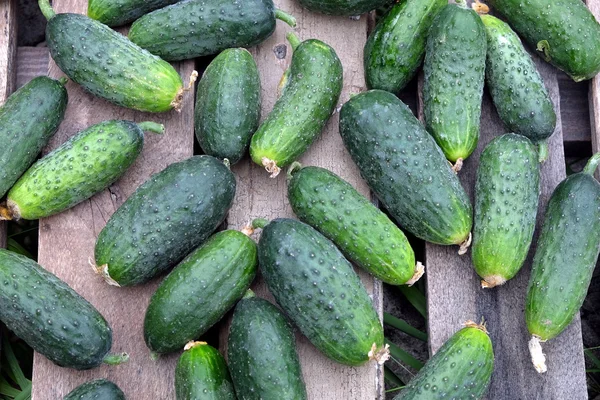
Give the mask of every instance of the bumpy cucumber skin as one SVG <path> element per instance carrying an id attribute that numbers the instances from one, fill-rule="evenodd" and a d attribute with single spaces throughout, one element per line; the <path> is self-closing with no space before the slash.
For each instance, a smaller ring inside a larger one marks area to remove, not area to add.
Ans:
<path id="1" fill-rule="evenodd" d="M 295 338 L 291 327 L 286 319 L 276 307 L 264 299 L 253 297 L 243 299 L 236 305 L 228 339 L 228 359 L 231 373 L 238 399 L 243 400 L 306 400 L 307 396 L 298 356 L 296 350 Z"/>
<path id="2" fill-rule="evenodd" d="M 394 400 L 426 400 L 449 399 L 481 399 L 486 392 L 490 382 L 494 363 L 494 355 L 491 341 L 486 332 L 474 327 L 465 327 L 453 335 L 426 364 Z"/>
<path id="3" fill-rule="evenodd" d="M 233 384 L 230 375 L 225 359 L 221 355 L 218 350 L 206 344 L 196 344 L 183 352 L 177 364 L 175 372 L 175 387 L 177 400 L 236 400 Z"/>
<path id="4" fill-rule="evenodd" d="M 269 223 L 263 230 L 259 244 L 259 266 L 270 290 L 277 302 L 303 333 L 323 354 L 340 363 L 355 366 L 363 364 L 369 360 L 368 354 L 374 343 L 378 349 L 383 347 L 383 330 L 371 300 L 352 266 L 330 240 L 308 225 L 291 219 L 276 219 Z"/>
<path id="5" fill-rule="evenodd" d="M 29 166 L 33 163 L 40 152 L 57 130 L 64 117 L 68 98 L 67 91 L 63 84 L 47 77 L 36 77 L 9 97 L 0 109 L 0 197 L 4 197 L 6 193 Z"/>
<path id="6" fill-rule="evenodd" d="M 124 25 L 133 21 L 145 14 L 152 11 L 175 3 L 182 0 L 88 0 L 88 13 L 89 17 L 112 27 Z"/>
<path id="7" fill-rule="evenodd" d="M 221 161 L 209 156 L 195 156 L 183 161 L 172 164 L 160 172 L 152 176 L 131 195 L 112 216 L 99 235 L 96 243 L 95 254 L 96 265 L 100 267 L 106 265 L 111 278 L 121 286 L 128 286 L 142 283 L 173 266 L 193 249 L 205 241 L 222 222 L 233 202 L 236 186 L 235 177 Z"/>
<path id="8" fill-rule="evenodd" d="M 404 234 L 388 217 L 357 191 L 347 182 L 328 170 L 317 167 L 306 167 L 294 172 L 288 186 L 288 198 L 294 212 L 300 220 L 314 227 L 335 243 L 346 256 L 357 265 L 388 284 L 397 285 L 406 284 L 415 274 L 415 260 L 414 253 Z"/>
<path id="9" fill-rule="evenodd" d="M 525 136 L 514 134 L 506 134 L 491 141 L 482 153 L 477 173 L 475 192 L 475 209 L 472 254 L 473 265 L 477 273 L 491 285 L 500 284 L 516 275 L 525 260 L 531 244 L 536 220 L 540 187 L 540 178 L 537 149 Z"/>
<path id="10" fill-rule="evenodd" d="M 67 395 L 63 400 L 125 400 L 125 396 L 119 387 L 112 382 L 105 379 L 100 379 L 87 382 L 79 386 Z"/>
<path id="11" fill-rule="evenodd" d="M 570 176 L 557 187 L 551 196 L 533 262 L 526 304 L 526 322 L 530 333 L 544 340 L 552 339 L 561 333 L 571 322 L 583 303 L 600 250 L 600 208 L 598 204 L 600 197 L 600 184 L 589 174 L 583 172 Z"/>
<path id="12" fill-rule="evenodd" d="M 275 8 L 272 0 L 221 1 L 217 0 L 187 0 L 152 12 L 142 17 L 133 23 L 129 32 L 129 39 L 141 47 L 166 60 L 173 61 L 189 59 L 218 53 L 227 48 L 243 47 L 247 48 L 257 45 L 272 35 L 276 27 Z"/>
<path id="13" fill-rule="evenodd" d="M 8 193 L 8 206 L 18 211 L 19 218 L 32 220 L 50 216 L 72 207 L 106 188 L 116 181 L 135 161 L 142 149 L 145 134 L 135 122 L 118 121 L 106 121 L 84 130 L 73 137 L 29 168 Z"/>
<path id="14" fill-rule="evenodd" d="M 472 208 L 468 197 L 439 147 L 404 103 L 390 93 L 377 90 L 372 90 L 355 96 L 343 106 L 340 115 L 340 132 L 346 146 L 363 177 L 388 211 L 401 226 L 418 237 L 429 242 L 446 245 L 462 243 L 468 238 L 472 223 Z"/>
<path id="15" fill-rule="evenodd" d="M 2 287 L 0 294 L 0 319 L 6 326 L 35 350 L 43 355 L 59 366 L 82 370 L 99 366 L 111 348 L 112 340 L 112 332 L 106 321 L 94 307 L 65 283 L 30 259 L 0 248 L 0 280 Z"/>
<path id="16" fill-rule="evenodd" d="M 257 130 L 260 118 L 261 98 L 261 89 L 259 73 L 255 62 L 252 56 L 246 49 L 226 49 L 210 63 L 198 85 L 195 113 L 195 133 L 201 148 L 205 153 L 221 159 L 227 158 L 231 164 L 235 164 L 242 158 L 249 146 L 252 135 Z"/>
<path id="17" fill-rule="evenodd" d="M 259 165 L 263 165 L 263 158 L 275 161 L 276 165 L 281 168 L 290 164 L 306 151 L 320 134 L 335 109 L 342 89 L 343 73 L 342 65 L 334 49 L 319 40 L 311 39 L 303 42 L 294 50 L 287 80 L 281 96 L 276 102 L 272 111 L 251 139 L 250 153 L 253 161 Z"/>
<path id="18" fill-rule="evenodd" d="M 427 130 L 435 139 L 449 161 L 456 162 L 459 158 L 466 159 L 477 146 L 479 135 L 482 97 L 483 93 L 487 42 L 484 25 L 476 12 L 455 4 L 448 4 L 438 15 L 434 21 L 428 35 L 424 65 L 424 83 L 423 90 L 424 114 Z"/>
<path id="19" fill-rule="evenodd" d="M 556 124 L 556 116 L 553 105 L 543 81 L 532 59 L 523 46 L 519 38 L 508 24 L 490 15 L 483 15 L 481 18 L 486 29 L 487 37 L 486 80 L 496 108 L 501 118 L 509 130 L 515 133 L 523 135 L 534 141 L 544 140 L 553 134 Z"/>
<path id="20" fill-rule="evenodd" d="M 140 48 L 128 40 L 124 36 L 101 23 L 85 16 L 77 14 L 58 14 L 49 20 L 46 30 L 46 40 L 52 57 L 61 70 L 71 79 L 93 95 L 103 98 L 117 105 L 141 111 L 154 112 L 165 112 L 177 107 L 183 92 L 183 83 L 177 71 L 168 63 Z"/>
<path id="21" fill-rule="evenodd" d="M 600 25 L 584 3 L 579 0 L 530 0 L 525 3 L 521 0 L 491 0 L 490 4 L 505 17 L 512 28 L 521 35 L 532 48 L 542 52 L 542 56 L 549 62 L 567 73 L 573 80 L 578 81 L 590 79 L 600 72 Z"/>
<path id="22" fill-rule="evenodd" d="M 245 293 L 256 275 L 257 265 L 257 251 L 255 242 L 240 231 L 228 230 L 216 234 L 203 245 L 193 252 L 174 269 L 161 284 L 152 297 L 146 313 L 144 324 L 144 337 L 147 345 L 153 352 L 164 353 L 180 350 L 189 341 L 197 339 L 224 316 Z"/>
<path id="23" fill-rule="evenodd" d="M 366 83 L 368 88 L 385 90 L 394 93 L 400 92 L 414 77 L 425 56 L 425 46 L 429 29 L 435 17 L 444 6 L 448 4 L 447 0 L 407 0 L 395 4 L 391 10 L 380 20 L 368 39 L 364 51 L 364 63 Z"/>
<path id="24" fill-rule="evenodd" d="M 351 16 L 360 15 L 386 5 L 390 3 L 390 0 L 300 0 L 300 4 L 306 8 L 312 11 L 330 15 L 342 15 Z"/>

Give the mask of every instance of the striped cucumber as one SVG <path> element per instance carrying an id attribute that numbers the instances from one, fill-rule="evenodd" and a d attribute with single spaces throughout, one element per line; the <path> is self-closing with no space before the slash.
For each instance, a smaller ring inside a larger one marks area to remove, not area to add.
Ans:
<path id="1" fill-rule="evenodd" d="M 180 76 L 170 64 L 142 49 L 117 32 L 103 24 L 84 15 L 68 13 L 56 14 L 49 4 L 49 0 L 39 0 L 39 6 L 47 20 L 46 39 L 51 56 L 61 70 L 71 79 L 90 93 L 120 106 L 148 112 L 165 112 L 173 109 L 180 110 L 184 92 L 183 84 Z"/>
<path id="2" fill-rule="evenodd" d="M 308 225 L 292 219 L 276 219 L 270 222 L 262 220 L 253 220 L 253 227 L 264 228 L 259 243 L 259 264 L 261 272 L 271 292 L 279 305 L 305 336 L 326 356 L 342 364 L 357 366 L 373 359 L 382 364 L 389 356 L 388 349 L 384 347 L 383 329 L 369 296 L 352 266 L 330 240 Z"/>
<path id="3" fill-rule="evenodd" d="M 272 177 L 276 177 L 282 168 L 289 165 L 304 153 L 320 134 L 335 108 L 342 90 L 343 71 L 341 63 L 333 48 L 319 40 L 313 39 L 300 42 L 295 34 L 289 33 L 287 37 L 293 49 L 291 65 L 282 78 L 282 93 L 268 117 L 262 124 L 252 138 L 249 152 L 254 162 L 265 167 Z"/>
<path id="4" fill-rule="evenodd" d="M 99 379 L 87 382 L 79 386 L 67 395 L 63 400 L 125 400 L 125 395 L 117 385 L 112 382 L 105 379 Z"/>
<path id="5" fill-rule="evenodd" d="M 482 279 L 482 286 L 488 288 L 503 284 L 517 274 L 524 262 L 530 247 L 535 227 L 540 187 L 540 176 L 538 160 L 538 152 L 530 140 L 523 136 L 515 134 L 506 134 L 491 141 L 482 153 L 477 173 L 475 192 L 475 209 L 472 259 L 475 270 Z"/>
<path id="6" fill-rule="evenodd" d="M 0 219 L 39 219 L 59 213 L 74 206 L 106 188 L 120 178 L 135 161 L 142 150 L 144 139 L 144 130 L 161 133 L 165 130 L 163 126 L 153 122 L 144 122 L 137 124 L 133 122 L 116 120 L 99 123 L 73 136 L 59 147 L 35 163 L 25 173 L 15 184 L 8 194 L 6 208 L 0 206 Z"/>
<path id="7" fill-rule="evenodd" d="M 467 158 L 477 146 L 479 135 L 481 108 L 484 83 L 486 52 L 487 43 L 484 25 L 476 12 L 466 7 L 464 0 L 460 0 L 458 4 L 449 4 L 438 14 L 429 32 L 424 63 L 424 79 L 423 94 L 424 114 L 427 130 L 435 139 L 449 161 L 456 163 L 456 170 L 459 170 L 463 160 Z"/>
<path id="8" fill-rule="evenodd" d="M 571 175 L 558 185 L 550 198 L 534 258 L 527 296 L 525 317 L 528 329 L 532 336 L 529 346 L 533 363 L 537 371 L 543 374 L 547 369 L 540 343 L 552 339 L 560 334 L 571 322 L 583 304 L 600 251 L 600 184 L 595 180 L 593 175 L 600 162 L 600 153 L 596 153 L 588 162 L 583 172 Z"/>
<path id="9" fill-rule="evenodd" d="M 66 82 L 65 78 L 58 81 L 42 76 L 32 80 L 10 96 L 0 109 L 0 198 L 4 196 L 17 180 L 35 160 L 42 149 L 57 130 L 64 117 L 68 99 L 67 91 L 64 86 Z"/>
<path id="10" fill-rule="evenodd" d="M 288 173 L 288 198 L 294 212 L 300 220 L 312 226 L 335 243 L 350 260 L 382 281 L 392 285 L 413 284 L 423 275 L 423 266 L 419 263 L 415 264 L 414 252 L 404 234 L 388 217 L 357 191 L 347 182 L 328 170 L 317 167 L 301 167 L 299 163 L 293 163 Z"/>
<path id="11" fill-rule="evenodd" d="M 453 335 L 438 351 L 400 393 L 394 400 L 470 399 L 475 400 L 481 399 L 485 394 L 490 383 L 494 364 L 494 357 L 492 343 L 484 326 L 468 321 L 465 327 Z"/>
<path id="12" fill-rule="evenodd" d="M 234 389 L 226 362 L 218 350 L 204 342 L 189 342 L 185 347 L 183 352 L 178 361 L 175 371 L 175 380 L 176 400 L 236 400 Z"/>
<path id="13" fill-rule="evenodd" d="M 261 104 L 261 89 L 259 73 L 255 62 L 251 54 L 245 49 L 237 48 L 224 50 L 210 63 L 198 85 L 195 113 L 195 133 L 202 150 L 207 154 L 222 159 L 227 158 L 231 164 L 237 163 L 245 154 L 249 146 L 251 138 L 259 125 Z"/>
<path id="14" fill-rule="evenodd" d="M 406 105 L 391 93 L 378 90 L 372 90 L 356 95 L 343 105 L 340 115 L 340 132 L 345 145 L 364 178 L 382 203 L 399 225 L 421 239 L 437 244 L 448 245 L 461 244 L 460 254 L 464 254 L 469 246 L 472 221 L 472 208 L 468 197 L 439 147 Z"/>

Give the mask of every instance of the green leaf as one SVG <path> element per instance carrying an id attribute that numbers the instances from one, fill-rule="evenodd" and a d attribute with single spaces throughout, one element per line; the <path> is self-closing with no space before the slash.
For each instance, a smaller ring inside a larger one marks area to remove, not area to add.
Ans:
<path id="1" fill-rule="evenodd" d="M 593 355 L 592 351 L 588 349 L 585 349 L 584 352 L 585 356 L 594 364 L 597 369 L 600 369 L 600 359 Z"/>
<path id="2" fill-rule="evenodd" d="M 9 383 L 8 383 L 4 377 L 0 377 L 0 395 L 10 397 L 8 398 L 13 398 L 22 392 L 15 388 Z"/>
<path id="3" fill-rule="evenodd" d="M 19 387 L 23 390 L 29 386 L 31 386 L 31 382 L 25 377 L 21 369 L 18 361 L 14 354 L 11 346 L 9 341 L 5 335 L 2 335 L 2 341 L 3 353 L 8 363 L 8 367 L 10 372 L 12 373 L 11 378 L 16 382 Z"/>
<path id="4" fill-rule="evenodd" d="M 411 325 L 405 321 L 394 316 L 388 313 L 384 313 L 384 324 L 388 325 L 401 331 L 411 336 L 423 341 L 427 342 L 427 334 L 415 328 Z"/>
<path id="5" fill-rule="evenodd" d="M 14 398 L 14 400 L 30 400 L 31 398 L 32 386 L 30 381 L 28 385 L 28 386 L 24 388 L 23 389 L 23 390 L 19 395 Z"/>
<path id="6" fill-rule="evenodd" d="M 389 345 L 390 354 L 392 358 L 395 361 L 399 363 L 401 362 L 419 371 L 425 365 L 420 361 L 398 346 L 390 342 L 386 337 L 385 343 Z"/>
<path id="7" fill-rule="evenodd" d="M 425 319 L 427 319 L 427 311 L 426 298 L 422 292 L 418 288 L 414 287 L 409 287 L 405 285 L 399 286 L 398 287 L 401 292 L 406 298 Z"/>
<path id="8" fill-rule="evenodd" d="M 384 366 L 384 377 L 387 382 L 392 385 L 398 387 L 404 387 L 404 383 L 388 366 Z"/>
<path id="9" fill-rule="evenodd" d="M 33 255 L 30 253 L 22 246 L 15 240 L 12 238 L 8 238 L 7 241 L 7 249 L 13 252 L 20 254 L 29 258 L 34 259 Z"/>

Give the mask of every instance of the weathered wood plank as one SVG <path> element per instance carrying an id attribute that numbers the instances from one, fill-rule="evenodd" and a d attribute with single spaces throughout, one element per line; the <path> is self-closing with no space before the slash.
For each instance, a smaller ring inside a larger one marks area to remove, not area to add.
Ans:
<path id="1" fill-rule="evenodd" d="M 4 103 L 6 99 L 16 88 L 16 62 L 17 40 L 17 10 L 18 4 L 17 0 L 5 0 L 0 3 L 0 106 Z M 6 222 L 0 222 L 0 247 L 5 249 L 7 240 L 6 233 Z"/>
<path id="2" fill-rule="evenodd" d="M 50 57 L 49 52 L 47 47 L 18 47 L 17 56 L 16 87 L 18 88 L 29 82 L 32 79 L 38 76 L 47 75 L 48 71 L 48 66 Z"/>
<path id="3" fill-rule="evenodd" d="M 347 100 L 350 93 L 357 93 L 365 88 L 362 60 L 362 53 L 367 33 L 367 18 L 363 17 L 359 21 L 346 18 L 334 18 L 309 12 L 299 7 L 296 1 L 288 0 L 274 1 L 278 7 L 293 14 L 298 20 L 297 32 L 300 39 L 318 38 L 333 46 L 344 65 L 344 88 L 340 104 Z M 323 356 L 302 336 L 298 334 L 297 341 L 304 375 L 310 399 L 366 399 L 383 398 L 383 382 L 381 370 L 372 364 L 359 368 L 351 368 L 334 363 Z M 259 217 L 272 218 L 293 216 L 287 197 L 287 187 L 284 171 L 275 179 L 270 179 L 264 170 L 245 158 L 233 168 L 238 178 L 237 198 L 228 218 L 230 228 L 240 228 L 253 218 Z M 338 117 L 337 112 L 331 119 L 320 138 L 299 161 L 306 165 L 317 165 L 330 169 L 350 182 L 363 194 L 369 195 L 369 189 L 359 176 L 357 169 L 346 152 L 338 132 Z M 261 74 L 263 106 L 263 118 L 268 114 L 276 100 L 277 86 L 282 74 L 291 61 L 291 47 L 285 42 L 286 27 L 279 22 L 278 29 L 270 39 L 253 50 Z M 382 311 L 381 284 L 362 272 L 364 285 L 372 296 L 377 310 Z M 260 296 L 272 299 L 263 282 L 259 281 L 255 286 Z M 286 50 L 286 56 L 279 60 L 273 50 L 278 49 L 277 54 L 282 54 L 283 44 Z M 224 348 L 226 335 L 221 335 L 221 342 Z"/>
<path id="4" fill-rule="evenodd" d="M 563 73 L 558 73 L 558 81 L 560 92 L 561 113 L 563 128 L 563 137 L 565 142 L 589 142 L 591 139 L 590 134 L 591 128 L 590 120 L 591 116 L 590 114 L 591 108 L 589 105 L 588 95 L 589 85 L 587 82 L 575 82 L 567 75 Z"/>
<path id="5" fill-rule="evenodd" d="M 153 173 L 157 172 L 173 162 L 189 157 L 193 150 L 193 96 L 188 94 L 181 113 L 174 112 L 158 115 L 151 115 L 120 108 L 85 93 L 71 81 L 67 86 L 69 94 L 69 105 L 64 122 L 47 149 L 52 149 L 83 128 L 106 119 L 153 120 L 162 122 L 167 130 L 163 136 L 147 134 L 143 152 L 137 161 L 124 177 L 108 189 L 68 211 L 40 221 L 39 250 L 39 263 L 64 280 L 99 309 L 109 322 L 113 330 L 113 352 L 129 352 L 131 359 L 127 364 L 115 367 L 102 367 L 89 371 L 79 372 L 57 367 L 37 353 L 34 359 L 32 399 L 37 400 L 55 400 L 61 398 L 80 383 L 90 379 L 102 377 L 111 379 L 122 388 L 128 399 L 174 399 L 173 377 L 175 364 L 178 354 L 172 354 L 155 362 L 151 360 L 143 339 L 143 320 L 147 304 L 158 283 L 158 279 L 143 286 L 131 288 L 116 288 L 107 286 L 93 271 L 87 260 L 92 257 L 96 237 L 109 217 L 135 189 Z M 86 13 L 86 3 L 76 0 L 54 0 L 53 4 L 57 12 L 73 12 Z M 193 62 L 178 63 L 177 68 L 186 82 L 193 69 Z M 64 75 L 52 61 L 48 73 L 55 78 Z"/>
<path id="6" fill-rule="evenodd" d="M 537 374 L 531 363 L 527 345 L 529 336 L 524 319 L 526 292 L 531 266 L 531 257 L 535 248 L 536 234 L 530 255 L 519 274 L 504 286 L 489 290 L 480 289 L 480 279 L 472 268 L 470 253 L 462 257 L 457 255 L 457 248 L 426 244 L 426 265 L 429 335 L 431 353 L 436 352 L 445 341 L 469 319 L 477 321 L 485 317 L 494 346 L 496 357 L 496 364 L 488 399 L 528 399 L 561 400 L 565 399 L 582 400 L 587 399 L 580 321 L 578 315 L 568 328 L 559 337 L 544 345 L 544 350 L 547 355 L 549 371 L 543 375 Z M 557 76 L 558 71 L 536 56 L 535 60 L 549 90 L 559 118 L 556 131 L 549 141 L 549 158 L 541 167 L 541 193 L 537 228 L 540 228 L 548 199 L 556 185 L 565 177 L 565 168 Z M 478 161 L 482 150 L 490 140 L 506 131 L 495 110 L 490 98 L 485 94 L 481 124 L 481 137 L 477 150 L 466 162 L 460 174 L 461 181 L 472 199 Z"/>

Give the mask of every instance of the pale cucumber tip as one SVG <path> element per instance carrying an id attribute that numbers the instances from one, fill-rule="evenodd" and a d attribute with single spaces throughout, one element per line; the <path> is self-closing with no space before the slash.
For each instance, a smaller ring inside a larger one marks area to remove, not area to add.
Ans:
<path id="1" fill-rule="evenodd" d="M 425 270 L 424 266 L 421 262 L 417 262 L 415 266 L 415 270 L 414 274 L 411 278 L 411 279 L 406 282 L 406 285 L 410 287 L 414 285 L 424 274 Z"/>
<path id="2" fill-rule="evenodd" d="M 66 77 L 62 77 L 58 79 L 58 81 L 61 85 L 65 86 L 68 82 L 68 78 Z"/>
<path id="3" fill-rule="evenodd" d="M 201 341 L 189 341 L 184 347 L 184 351 L 187 351 L 195 347 L 200 346 L 207 345 L 207 342 Z"/>
<path id="4" fill-rule="evenodd" d="M 541 341 L 540 337 L 536 336 L 537 335 L 532 335 L 532 337 L 528 344 L 532 362 L 537 372 L 541 374 L 547 372 L 546 359 L 545 355 L 542 350 Z"/>
<path id="5" fill-rule="evenodd" d="M 547 160 L 549 153 L 548 144 L 546 140 L 541 140 L 543 141 L 538 142 L 538 162 L 541 163 L 545 162 Z"/>
<path id="6" fill-rule="evenodd" d="M 159 360 L 160 356 L 160 354 L 158 352 L 152 351 L 150 353 L 150 358 L 152 361 L 156 361 Z"/>
<path id="7" fill-rule="evenodd" d="M 459 255 L 463 255 L 466 254 L 472 242 L 472 234 L 470 231 L 469 234 L 466 240 L 465 240 L 461 243 L 458 245 L 460 246 L 458 252 Z"/>
<path id="8" fill-rule="evenodd" d="M 485 334 L 489 334 L 486 325 L 485 321 L 482 317 L 481 323 L 477 323 L 471 320 L 466 321 L 463 325 L 467 328 L 472 328 L 477 329 L 485 333 Z"/>
<path id="9" fill-rule="evenodd" d="M 103 360 L 103 363 L 109 365 L 119 365 L 129 361 L 129 355 L 126 353 L 123 353 L 119 354 L 111 354 L 107 355 Z"/>
<path id="10" fill-rule="evenodd" d="M 256 297 L 256 294 L 250 289 L 248 289 L 242 298 L 243 299 L 247 299 Z"/>
<path id="11" fill-rule="evenodd" d="M 276 9 L 275 14 L 275 18 L 280 20 L 284 22 L 293 28 L 296 27 L 296 21 L 295 17 L 279 9 Z"/>

